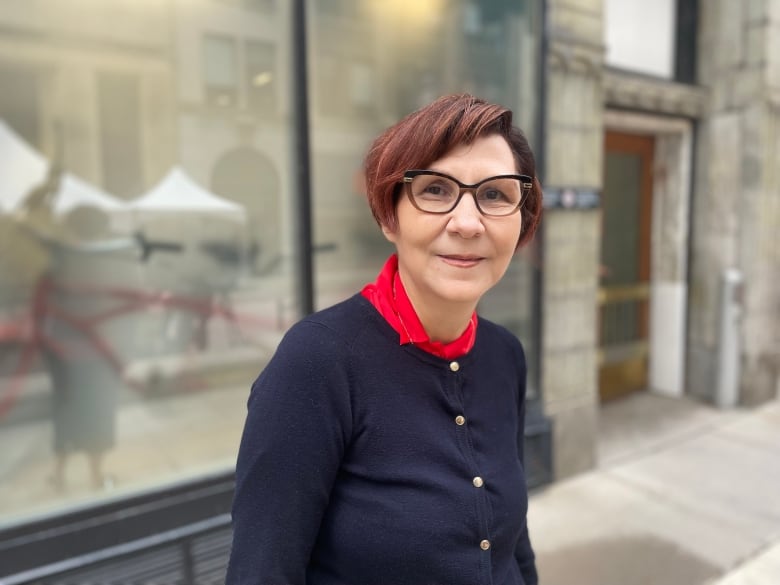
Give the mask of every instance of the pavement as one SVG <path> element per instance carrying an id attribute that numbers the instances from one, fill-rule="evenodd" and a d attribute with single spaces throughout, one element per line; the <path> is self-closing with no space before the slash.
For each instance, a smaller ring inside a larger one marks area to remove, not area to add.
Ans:
<path id="1" fill-rule="evenodd" d="M 557 483 L 531 495 L 529 525 L 543 585 L 780 585 L 780 400 L 752 409 L 721 410 L 690 400 L 640 393 L 626 399 L 601 406 L 599 426 L 599 468 Z"/>

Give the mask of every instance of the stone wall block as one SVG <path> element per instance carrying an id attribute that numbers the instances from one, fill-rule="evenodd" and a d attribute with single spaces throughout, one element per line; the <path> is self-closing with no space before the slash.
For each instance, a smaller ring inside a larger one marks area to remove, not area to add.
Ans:
<path id="1" fill-rule="evenodd" d="M 698 207 L 697 211 L 706 214 L 709 219 L 706 232 L 727 233 L 735 238 L 738 226 L 737 201 L 735 195 L 741 191 L 742 174 L 739 165 L 742 147 L 740 117 L 738 113 L 724 113 L 713 116 L 710 125 L 709 171 L 706 184 L 701 186 L 706 190 L 700 194 L 697 203 L 701 203 L 704 207 Z"/>
<path id="2" fill-rule="evenodd" d="M 543 366 L 543 378 L 545 386 L 544 400 L 546 413 L 554 416 L 573 405 L 590 404 L 595 405 L 597 392 L 596 371 L 596 351 L 592 348 L 583 347 L 560 350 L 550 350 Z"/>
<path id="3" fill-rule="evenodd" d="M 780 23 L 780 0 L 762 0 L 766 6 L 766 13 L 768 21 L 775 24 Z"/>
<path id="4" fill-rule="evenodd" d="M 576 9 L 559 0 L 553 0 L 548 3 L 550 28 L 553 35 L 561 35 L 571 38 L 578 38 L 596 44 L 601 44 L 603 40 L 603 22 L 602 15 L 598 12 Z"/>
<path id="5" fill-rule="evenodd" d="M 556 480 L 561 480 L 579 473 L 587 471 L 595 467 L 597 460 L 596 447 L 598 410 L 593 406 L 585 406 L 561 411 L 556 417 L 553 440 L 555 445 L 554 470 L 554 476 Z"/>
<path id="6" fill-rule="evenodd" d="M 693 344 L 689 344 L 686 356 L 686 377 L 685 384 L 686 392 L 700 399 L 710 401 L 714 399 L 715 386 L 716 382 L 715 376 L 717 369 L 717 364 L 716 351 L 710 347 L 704 347 Z"/>
<path id="7" fill-rule="evenodd" d="M 548 299 L 552 306 L 545 319 L 543 337 L 545 350 L 563 350 L 572 348 L 591 347 L 597 343 L 596 337 L 597 327 L 597 310 L 594 295 L 586 292 L 578 295 L 573 294 L 560 297 L 549 295 Z M 563 336 L 561 332 L 567 332 Z"/>
<path id="8" fill-rule="evenodd" d="M 768 5 L 767 0 L 749 0 L 745 1 L 746 7 L 744 11 L 745 24 L 751 24 L 760 22 L 766 18 L 767 16 Z"/>
<path id="9" fill-rule="evenodd" d="M 583 290 L 595 290 L 597 286 L 597 273 L 599 258 L 600 226 L 599 222 L 600 210 L 580 211 L 547 211 L 545 218 L 546 226 L 544 285 L 546 294 L 579 293 Z"/>
<path id="10" fill-rule="evenodd" d="M 548 185 L 571 187 L 582 185 L 582 178 L 579 173 L 583 166 L 581 161 L 584 154 L 583 146 L 584 142 L 583 137 L 584 131 L 578 128 L 551 126 L 548 137 L 547 180 Z"/>
<path id="11" fill-rule="evenodd" d="M 583 81 L 582 76 L 567 70 L 560 70 L 551 75 L 549 79 L 549 122 L 564 127 L 576 127 L 581 124 L 582 116 L 582 107 Z"/>
<path id="12" fill-rule="evenodd" d="M 745 36 L 745 63 L 750 67 L 762 67 L 766 59 L 767 41 L 767 32 L 769 29 L 766 23 L 760 21 L 752 23 L 746 27 Z"/>
<path id="13" fill-rule="evenodd" d="M 756 101 L 756 96 L 761 95 L 764 87 L 766 74 L 763 66 L 751 66 L 753 67 L 741 69 L 735 76 L 736 80 L 730 93 L 732 101 L 732 105 L 740 107 L 748 107 Z"/>
<path id="14" fill-rule="evenodd" d="M 598 122 L 593 127 L 585 130 L 581 136 L 581 145 L 582 151 L 580 159 L 582 166 L 581 170 L 582 186 L 592 187 L 601 185 L 602 181 L 603 167 L 603 128 Z"/>
<path id="15" fill-rule="evenodd" d="M 744 51 L 745 43 L 743 37 L 744 33 L 743 20 L 744 2 L 721 1 L 717 3 L 718 19 L 715 35 L 716 40 L 712 57 L 716 63 L 714 74 L 724 73 L 724 70 L 738 68 L 744 59 Z"/>
<path id="16" fill-rule="evenodd" d="M 765 57 L 766 61 L 766 79 L 768 87 L 780 92 L 780 18 L 774 20 L 769 28 L 766 53 Z"/>

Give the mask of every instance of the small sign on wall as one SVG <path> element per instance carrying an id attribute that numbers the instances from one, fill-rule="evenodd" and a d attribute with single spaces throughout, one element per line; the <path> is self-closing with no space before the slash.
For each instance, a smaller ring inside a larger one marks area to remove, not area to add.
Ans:
<path id="1" fill-rule="evenodd" d="M 543 206 L 547 209 L 587 209 L 600 207 L 600 192 L 592 189 L 564 188 L 559 188 L 555 189 L 545 189 L 543 195 Z"/>

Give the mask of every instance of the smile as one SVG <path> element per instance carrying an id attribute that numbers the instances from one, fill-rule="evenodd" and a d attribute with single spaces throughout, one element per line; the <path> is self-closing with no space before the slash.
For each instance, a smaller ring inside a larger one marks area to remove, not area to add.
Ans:
<path id="1" fill-rule="evenodd" d="M 446 264 L 456 267 L 463 268 L 469 268 L 475 266 L 485 259 L 484 257 L 472 255 L 438 255 Z"/>

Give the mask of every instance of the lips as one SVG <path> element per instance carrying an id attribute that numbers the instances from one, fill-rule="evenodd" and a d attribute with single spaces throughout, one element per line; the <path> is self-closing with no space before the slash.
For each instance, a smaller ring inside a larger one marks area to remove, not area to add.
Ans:
<path id="1" fill-rule="evenodd" d="M 485 259 L 484 257 L 473 255 L 439 255 L 440 258 L 446 263 L 453 266 L 466 268 L 475 266 Z"/>

